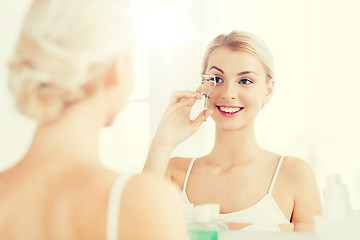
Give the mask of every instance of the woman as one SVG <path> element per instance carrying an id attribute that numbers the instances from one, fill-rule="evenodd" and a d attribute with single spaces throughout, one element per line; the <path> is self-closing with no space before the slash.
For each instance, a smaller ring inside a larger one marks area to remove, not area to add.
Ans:
<path id="1" fill-rule="evenodd" d="M 24 114 L 35 119 L 38 123 L 30 148 L 18 164 L 0 174 L 0 239 L 167 239 L 188 239 L 181 211 L 178 190 L 162 178 L 148 175 L 134 175 L 118 174 L 102 167 L 99 160 L 98 144 L 100 131 L 103 126 L 109 126 L 126 102 L 132 88 L 133 82 L 131 63 L 131 44 L 134 35 L 131 15 L 123 0 L 35 0 L 26 15 L 14 55 L 9 65 L 9 85 L 16 98 L 17 107 Z"/>
<path id="2" fill-rule="evenodd" d="M 197 131 L 201 124 L 203 112 L 194 120 L 190 121 L 190 111 L 195 102 L 201 98 L 202 86 L 198 88 L 195 94 L 190 91 L 180 91 L 173 94 L 168 107 L 163 116 L 152 143 L 144 170 L 166 175 L 182 189 L 185 201 L 197 205 L 208 203 L 220 203 L 221 218 L 227 222 L 249 223 L 247 229 L 252 230 L 279 230 L 278 225 L 293 223 L 295 231 L 308 230 L 313 230 L 314 216 L 321 214 L 321 202 L 314 175 L 310 166 L 304 161 L 295 157 L 283 156 L 262 148 L 256 141 L 254 125 L 256 117 L 262 107 L 270 101 L 273 94 L 274 82 L 273 62 L 271 53 L 266 45 L 258 36 L 245 32 L 235 31 L 227 35 L 220 35 L 211 42 L 205 54 L 202 73 L 216 75 L 217 86 L 211 92 L 204 118 L 211 116 L 216 124 L 215 143 L 211 152 L 207 155 L 196 159 L 176 157 L 168 160 L 175 146 Z"/>

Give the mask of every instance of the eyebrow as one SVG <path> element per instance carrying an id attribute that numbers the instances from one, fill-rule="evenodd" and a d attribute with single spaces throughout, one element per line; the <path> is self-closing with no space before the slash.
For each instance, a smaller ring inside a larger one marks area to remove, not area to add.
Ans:
<path id="1" fill-rule="evenodd" d="M 240 76 L 248 74 L 253 74 L 258 75 L 253 71 L 245 71 L 238 73 L 237 76 Z M 221 69 L 215 66 L 213 66 L 208 70 L 214 69 L 222 73 L 223 75 L 224 73 L 225 72 Z"/>
<path id="2" fill-rule="evenodd" d="M 253 74 L 258 75 L 253 71 L 245 71 L 238 73 L 237 76 L 240 76 L 248 74 Z"/>
<path id="3" fill-rule="evenodd" d="M 208 70 L 215 69 L 222 73 L 223 75 L 224 73 L 225 72 L 221 69 L 215 66 L 213 66 Z"/>

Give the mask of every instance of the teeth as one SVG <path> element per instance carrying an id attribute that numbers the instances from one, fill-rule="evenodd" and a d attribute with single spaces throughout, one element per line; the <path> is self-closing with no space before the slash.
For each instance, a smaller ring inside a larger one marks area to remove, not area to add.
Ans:
<path id="1" fill-rule="evenodd" d="M 237 112 L 241 110 L 241 108 L 239 107 L 220 107 L 220 110 L 224 112 L 231 113 Z"/>

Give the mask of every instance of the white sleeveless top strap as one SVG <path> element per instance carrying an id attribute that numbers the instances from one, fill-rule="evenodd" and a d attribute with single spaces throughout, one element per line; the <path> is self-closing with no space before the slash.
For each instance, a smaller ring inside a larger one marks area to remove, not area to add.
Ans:
<path id="1" fill-rule="evenodd" d="M 189 176 L 194 163 L 196 159 L 197 158 L 193 158 L 190 163 L 187 171 L 183 186 L 183 193 L 187 194 L 186 193 L 186 189 L 188 181 Z"/>
<path id="2" fill-rule="evenodd" d="M 268 194 L 271 194 L 275 183 L 276 181 L 276 179 L 280 169 L 285 156 L 281 156 L 280 160 L 279 161 L 275 172 L 272 179 L 269 189 Z"/>
<path id="3" fill-rule="evenodd" d="M 109 197 L 106 225 L 106 239 L 109 240 L 118 240 L 118 223 L 119 217 L 120 203 L 123 191 L 123 189 L 125 185 L 131 176 L 132 175 L 122 175 L 117 177 L 112 186 Z"/>

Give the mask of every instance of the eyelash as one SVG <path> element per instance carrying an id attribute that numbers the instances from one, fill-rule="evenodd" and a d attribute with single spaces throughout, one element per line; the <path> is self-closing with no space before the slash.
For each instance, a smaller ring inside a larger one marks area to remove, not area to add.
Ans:
<path id="1" fill-rule="evenodd" d="M 252 83 L 254 82 L 249 79 L 245 78 L 243 80 L 242 78 L 239 82 L 239 84 L 247 85 Z M 216 77 L 215 79 L 217 84 L 222 83 L 224 82 L 221 77 Z M 242 83 L 243 81 L 247 81 L 247 83 Z"/>
<path id="2" fill-rule="evenodd" d="M 238 82 L 241 84 L 247 85 L 252 83 L 254 82 L 249 79 L 243 78 L 245 79 L 242 79 Z M 249 83 L 240 83 L 244 81 L 247 81 Z"/>
<path id="3" fill-rule="evenodd" d="M 217 84 L 219 83 L 225 82 L 221 79 L 223 78 L 221 78 L 217 76 L 216 75 L 215 80 Z M 221 81 L 222 82 L 220 82 L 220 81 Z"/>

